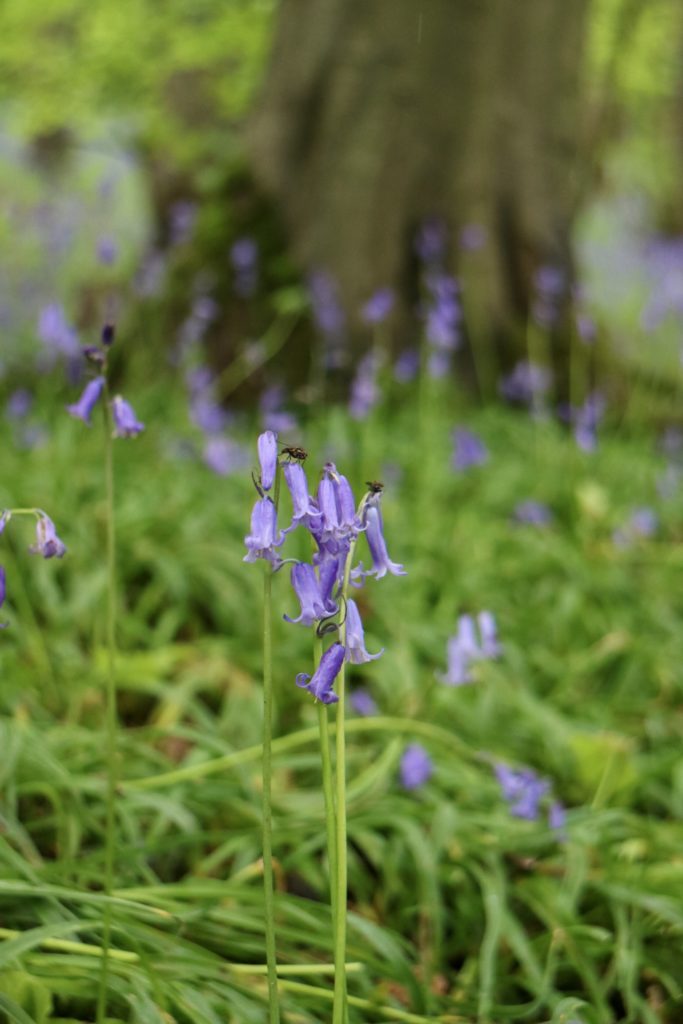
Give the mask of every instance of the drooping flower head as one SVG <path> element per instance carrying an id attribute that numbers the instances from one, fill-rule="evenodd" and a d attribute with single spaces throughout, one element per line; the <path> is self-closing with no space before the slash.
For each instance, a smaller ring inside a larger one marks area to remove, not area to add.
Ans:
<path id="1" fill-rule="evenodd" d="M 81 396 L 77 402 L 67 406 L 67 411 L 74 417 L 82 420 L 86 425 L 90 426 L 92 412 L 102 393 L 105 383 L 105 377 L 101 375 L 88 382 Z"/>
<path id="2" fill-rule="evenodd" d="M 282 466 L 284 476 L 292 501 L 293 511 L 292 526 L 301 524 L 307 527 L 313 520 L 319 520 L 322 514 L 309 494 L 305 470 L 299 461 L 285 461 Z"/>
<path id="3" fill-rule="evenodd" d="M 312 676 L 305 673 L 299 673 L 296 678 L 296 685 L 309 691 L 315 698 L 325 704 L 337 703 L 339 699 L 332 688 L 343 663 L 345 655 L 345 647 L 339 643 L 335 643 L 326 650 L 321 659 L 320 664 Z"/>
<path id="4" fill-rule="evenodd" d="M 310 626 L 315 622 L 335 614 L 338 609 L 338 605 L 322 592 L 321 585 L 313 566 L 307 563 L 297 563 L 292 567 L 291 576 L 292 586 L 300 603 L 301 611 L 298 617 L 294 619 L 284 614 L 285 621 Z"/>
<path id="5" fill-rule="evenodd" d="M 401 759 L 400 766 L 400 776 L 402 785 L 407 789 L 411 790 L 419 788 L 427 782 L 433 773 L 433 763 L 428 753 L 422 745 L 415 743 L 407 747 Z"/>
<path id="6" fill-rule="evenodd" d="M 360 664 L 374 660 L 380 657 L 385 649 L 381 649 L 377 654 L 369 654 L 365 648 L 364 631 L 359 611 L 356 602 L 351 598 L 347 599 L 346 615 L 346 645 L 347 649 L 346 656 L 347 660 L 354 664 Z"/>
<path id="7" fill-rule="evenodd" d="M 459 616 L 457 634 L 449 639 L 447 650 L 447 673 L 439 677 L 446 685 L 455 686 L 466 685 L 474 680 L 471 670 L 472 664 L 477 660 L 497 658 L 502 650 L 497 638 L 497 630 L 494 615 L 488 611 L 483 611 L 477 616 L 478 636 L 474 618 L 469 613 Z"/>
<path id="8" fill-rule="evenodd" d="M 371 695 L 366 689 L 358 688 L 353 691 L 350 695 L 349 700 L 352 707 L 358 714 L 364 717 L 370 717 L 376 715 L 378 712 L 377 704 Z"/>
<path id="9" fill-rule="evenodd" d="M 361 309 L 361 317 L 366 324 L 375 325 L 382 323 L 388 317 L 392 310 L 395 302 L 395 294 L 391 288 L 387 287 L 377 290 L 364 305 Z"/>
<path id="10" fill-rule="evenodd" d="M 40 554 L 47 559 L 54 557 L 62 558 L 66 551 L 66 547 L 57 535 L 55 526 L 52 520 L 44 513 L 40 513 L 37 521 L 36 530 L 36 543 L 28 550 L 32 553 Z"/>
<path id="11" fill-rule="evenodd" d="M 366 533 L 366 537 L 372 560 L 372 569 L 365 571 L 360 567 L 352 572 L 353 579 L 359 579 L 366 576 L 373 576 L 377 579 L 381 579 L 388 573 L 395 575 L 407 575 L 402 565 L 393 562 L 389 557 L 384 536 L 383 523 L 380 504 L 381 492 L 374 492 L 368 497 L 363 510 L 363 523 Z"/>
<path id="12" fill-rule="evenodd" d="M 251 563 L 260 557 L 276 565 L 280 564 L 281 560 L 275 549 L 283 544 L 285 537 L 284 532 L 277 529 L 277 510 L 272 500 L 268 496 L 256 501 L 251 516 L 251 533 L 245 537 L 245 543 L 249 551 L 243 560 Z"/>
<path id="13" fill-rule="evenodd" d="M 138 420 L 130 404 L 121 395 L 117 395 L 112 399 L 111 407 L 114 424 L 114 432 L 113 436 L 116 438 L 125 438 L 134 437 L 144 430 L 144 424 Z"/>

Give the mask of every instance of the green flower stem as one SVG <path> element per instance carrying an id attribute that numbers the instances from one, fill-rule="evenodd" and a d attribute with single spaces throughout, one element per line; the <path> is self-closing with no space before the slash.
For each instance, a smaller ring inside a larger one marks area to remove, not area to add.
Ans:
<path id="1" fill-rule="evenodd" d="M 333 922 L 336 922 L 336 821 L 330 750 L 330 737 L 329 730 L 328 707 L 320 701 L 316 702 L 318 717 L 318 722 L 322 768 L 323 789 L 325 810 L 329 876 L 330 882 L 330 898 Z M 314 665 L 317 670 L 322 656 L 322 640 L 314 631 Z"/>
<path id="2" fill-rule="evenodd" d="M 272 726 L 273 704 L 272 653 L 272 567 L 267 562 L 264 571 L 263 669 L 263 735 L 262 758 L 262 813 L 263 835 L 263 873 L 264 889 L 266 957 L 268 969 L 269 1024 L 279 1024 L 280 1016 L 279 1011 L 275 938 L 273 862 L 272 849 L 272 812 L 271 803 L 272 781 Z"/>
<path id="3" fill-rule="evenodd" d="M 117 699 L 115 669 L 116 655 L 116 563 L 113 455 L 113 434 L 110 409 L 108 383 L 104 384 L 103 419 L 105 454 L 107 597 L 107 666 L 105 704 L 105 748 L 106 770 L 105 824 L 104 875 L 104 893 L 110 897 L 113 887 L 114 860 L 116 843 L 115 801 L 118 773 L 117 756 Z M 112 912 L 111 903 L 107 902 L 103 910 L 102 966 L 99 983 L 96 1014 L 97 1024 L 103 1024 L 106 1018 L 107 1002 L 107 986 L 109 967 L 109 950 L 111 935 Z"/>
<path id="4" fill-rule="evenodd" d="M 333 903 L 335 976 L 334 989 L 333 1024 L 344 1024 L 346 1016 L 346 976 L 344 968 L 346 957 L 346 933 L 348 886 L 347 879 L 347 818 L 346 813 L 345 668 L 347 662 L 343 661 L 339 675 L 336 689 L 338 697 L 336 728 L 336 840 L 336 899 Z M 351 569 L 356 545 L 354 540 L 350 546 L 345 565 L 341 597 L 342 609 L 346 608 Z M 346 646 L 346 614 L 344 614 L 339 631 L 341 645 Z M 361 502 L 358 512 L 360 518 L 367 496 Z"/>
<path id="5" fill-rule="evenodd" d="M 442 1020 L 446 1023 L 447 1018 L 437 1017 L 428 1018 L 390 1007 L 379 1005 L 366 999 L 349 996 L 348 1001 L 349 1005 L 353 1006 L 365 1011 L 365 1019 L 369 1019 L 367 1013 L 371 1014 L 373 1018 L 378 1016 L 388 1020 L 398 1021 L 404 1024 L 434 1024 Z M 284 980 L 280 982 L 281 989 L 298 993 L 302 995 L 314 996 L 328 1001 L 333 998 L 329 990 L 311 986 L 304 983 Z"/>

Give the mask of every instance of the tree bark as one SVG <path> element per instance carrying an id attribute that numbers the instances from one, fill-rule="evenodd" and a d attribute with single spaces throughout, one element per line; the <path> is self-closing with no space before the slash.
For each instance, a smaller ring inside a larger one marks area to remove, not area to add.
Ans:
<path id="1" fill-rule="evenodd" d="M 504 365 L 521 355 L 520 326 L 530 307 L 534 271 L 549 263 L 571 273 L 570 230 L 573 211 L 579 128 L 579 78 L 587 0 L 282 0 L 266 82 L 247 131 L 255 177 L 281 208 L 295 258 L 304 269 L 323 268 L 336 278 L 343 304 L 353 320 L 361 304 L 377 289 L 391 284 L 402 296 L 404 313 L 414 305 L 417 292 L 412 237 L 424 218 L 443 217 L 451 231 L 450 269 L 462 280 L 469 335 Z M 456 244 L 463 227 L 475 224 L 486 230 L 487 244 L 473 253 Z"/>

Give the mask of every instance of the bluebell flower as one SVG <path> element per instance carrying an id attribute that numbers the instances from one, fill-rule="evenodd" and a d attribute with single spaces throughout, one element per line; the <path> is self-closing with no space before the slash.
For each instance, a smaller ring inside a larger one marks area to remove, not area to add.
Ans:
<path id="1" fill-rule="evenodd" d="M 383 522 L 380 505 L 380 493 L 370 495 L 363 509 L 363 524 L 366 530 L 366 537 L 372 560 L 372 569 L 367 571 L 362 570 L 362 565 L 353 571 L 353 578 L 358 579 L 371 575 L 380 580 L 388 573 L 395 575 L 406 575 L 406 571 L 401 564 L 394 563 L 389 557 L 383 531 Z"/>
<path id="2" fill-rule="evenodd" d="M 540 778 L 530 769 L 513 770 L 505 764 L 497 763 L 494 767 L 496 777 L 501 787 L 503 797 L 509 805 L 510 813 L 514 816 L 529 820 L 538 820 L 540 813 L 540 803 L 549 791 L 550 786 L 547 781 Z"/>
<path id="3" fill-rule="evenodd" d="M 421 262 L 427 265 L 441 262 L 445 258 L 448 239 L 448 229 L 446 224 L 441 218 L 433 217 L 424 220 L 420 226 L 415 239 L 415 250 Z"/>
<path id="4" fill-rule="evenodd" d="M 68 324 L 63 306 L 58 303 L 51 303 L 42 308 L 39 316 L 38 333 L 40 339 L 44 345 L 58 354 L 67 357 L 79 355 L 80 351 L 77 332 Z"/>
<path id="5" fill-rule="evenodd" d="M 357 688 L 350 695 L 349 700 L 352 707 L 358 714 L 364 717 L 371 717 L 378 714 L 378 708 L 376 703 L 373 698 L 367 690 L 363 688 Z"/>
<path id="6" fill-rule="evenodd" d="M 122 396 L 118 395 L 112 399 L 111 406 L 114 423 L 114 429 L 113 436 L 116 438 L 126 438 L 138 435 L 144 428 L 144 424 L 137 420 L 137 418 L 130 404 L 122 397 Z"/>
<path id="7" fill-rule="evenodd" d="M 420 363 L 420 357 L 417 349 L 410 348 L 403 351 L 398 355 L 394 365 L 394 378 L 401 383 L 408 383 L 415 379 L 419 371 Z"/>
<path id="8" fill-rule="evenodd" d="M 425 282 L 429 295 L 429 301 L 424 312 L 426 339 L 437 350 L 450 352 L 456 349 L 459 343 L 459 326 L 461 319 L 461 311 L 457 283 L 453 277 L 440 273 L 427 275 Z"/>
<path id="9" fill-rule="evenodd" d="M 488 449 L 482 440 L 473 432 L 465 428 L 456 428 L 453 432 L 454 449 L 453 458 L 453 466 L 456 471 L 461 472 L 473 467 L 487 463 L 489 456 Z"/>
<path id="10" fill-rule="evenodd" d="M 249 550 L 243 561 L 252 562 L 259 558 L 263 558 L 275 565 L 279 564 L 281 560 L 275 549 L 284 544 L 285 536 L 284 532 L 277 529 L 277 509 L 270 498 L 266 497 L 256 501 L 251 516 L 251 533 L 245 537 L 245 544 Z"/>
<path id="11" fill-rule="evenodd" d="M 501 380 L 499 387 L 500 394 L 507 400 L 511 402 L 529 406 L 535 405 L 544 398 L 552 385 L 552 374 L 548 369 L 528 361 L 522 361 L 517 363 L 512 372 Z"/>
<path id="12" fill-rule="evenodd" d="M 346 477 L 338 472 L 334 464 L 329 462 L 324 465 L 323 476 L 318 487 L 317 498 L 317 507 L 321 514 L 320 520 L 310 524 L 310 529 L 321 548 L 325 548 L 334 555 L 346 544 L 357 536 L 363 526 L 356 512 L 355 501 L 351 487 Z"/>
<path id="13" fill-rule="evenodd" d="M 519 523 L 539 527 L 543 527 L 549 525 L 552 521 L 552 513 L 548 506 L 538 501 L 529 499 L 516 504 L 513 514 L 514 520 Z"/>
<path id="14" fill-rule="evenodd" d="M 553 830 L 562 831 L 566 824 L 566 810 L 562 804 L 555 799 L 551 804 L 548 811 L 548 824 Z"/>
<path id="15" fill-rule="evenodd" d="M 302 525 L 307 526 L 314 520 L 320 519 L 322 514 L 309 494 L 307 480 L 304 468 L 300 463 L 293 461 L 285 461 L 282 466 L 284 476 L 292 501 L 293 510 L 292 525 Z"/>
<path id="16" fill-rule="evenodd" d="M 170 245 L 174 246 L 183 244 L 188 241 L 193 231 L 198 211 L 196 203 L 190 200 L 178 200 L 170 208 Z"/>
<path id="17" fill-rule="evenodd" d="M 621 547 L 626 547 L 638 540 L 653 537 L 659 527 L 659 518 L 653 509 L 643 506 L 633 510 L 625 525 L 614 531 L 613 536 L 614 543 Z"/>
<path id="18" fill-rule="evenodd" d="M 365 418 L 378 402 L 380 395 L 377 379 L 378 365 L 378 360 L 374 352 L 369 352 L 358 362 L 355 376 L 352 382 L 349 404 L 349 413 L 352 419 L 361 420 Z"/>
<path id="19" fill-rule="evenodd" d="M 482 225 L 474 223 L 463 226 L 459 236 L 459 242 L 460 246 L 464 251 L 473 252 L 480 250 L 485 246 L 488 237 L 486 228 Z"/>
<path id="20" fill-rule="evenodd" d="M 233 244 L 230 251 L 230 259 L 235 274 L 234 279 L 234 291 L 240 298 L 249 298 L 257 291 L 259 271 L 258 265 L 259 259 L 258 245 L 254 239 L 246 236 L 236 240 Z"/>
<path id="21" fill-rule="evenodd" d="M 346 328 L 346 318 L 339 300 L 337 287 L 333 278 L 325 270 L 316 270 L 309 275 L 308 284 L 314 323 L 322 336 L 324 344 L 324 365 L 329 368 L 337 368 L 344 363 L 344 347 Z"/>
<path id="22" fill-rule="evenodd" d="M 383 647 L 377 654 L 369 654 L 365 648 L 364 631 L 359 611 L 355 601 L 349 598 L 347 602 L 346 615 L 346 659 L 355 665 L 375 660 L 381 656 L 384 651 Z"/>
<path id="23" fill-rule="evenodd" d="M 447 647 L 447 673 L 440 676 L 441 681 L 450 686 L 460 686 L 472 682 L 474 678 L 471 671 L 472 663 L 478 660 L 495 658 L 500 654 L 502 649 L 497 639 L 497 631 L 494 617 L 491 612 L 483 611 L 477 616 L 478 636 L 473 617 L 467 614 L 459 615 L 457 634 L 449 639 Z"/>
<path id="24" fill-rule="evenodd" d="M 98 376 L 87 384 L 78 402 L 67 406 L 67 411 L 73 416 L 82 420 L 86 425 L 90 426 L 90 418 L 94 407 L 98 401 L 101 395 L 105 385 L 105 380 L 104 376 Z"/>
<path id="25" fill-rule="evenodd" d="M 285 622 L 310 626 L 317 621 L 335 614 L 338 609 L 338 604 L 322 594 L 320 582 L 313 566 L 307 563 L 297 563 L 292 566 L 291 575 L 292 586 L 300 603 L 301 610 L 298 617 L 294 618 L 284 615 Z"/>
<path id="26" fill-rule="evenodd" d="M 206 441 L 202 454 L 202 459 L 206 466 L 218 476 L 225 477 L 233 473 L 244 469 L 249 465 L 250 459 L 243 446 L 230 438 L 217 436 L 210 436 Z"/>
<path id="27" fill-rule="evenodd" d="M 260 466 L 260 482 L 264 490 L 270 490 L 274 482 L 277 464 L 278 454 L 277 437 L 270 429 L 258 436 L 257 446 Z"/>
<path id="28" fill-rule="evenodd" d="M 365 323 L 372 325 L 378 324 L 382 322 L 388 317 L 392 310 L 395 302 L 395 294 L 391 288 L 385 287 L 376 291 L 364 305 L 361 310 L 361 317 Z"/>
<path id="29" fill-rule="evenodd" d="M 113 265 L 116 261 L 118 254 L 118 246 L 114 239 L 109 236 L 103 236 L 98 240 L 97 247 L 97 258 L 100 263 L 105 266 Z"/>
<path id="30" fill-rule="evenodd" d="M 57 535 L 55 526 L 52 520 L 44 513 L 40 513 L 37 521 L 36 530 L 36 543 L 28 550 L 32 553 L 40 554 L 47 559 L 54 557 L 61 558 L 66 552 L 66 547 Z"/>
<path id="31" fill-rule="evenodd" d="M 324 652 L 319 665 L 312 677 L 305 673 L 299 673 L 296 677 L 296 685 L 309 691 L 315 698 L 325 704 L 337 703 L 339 699 L 333 690 L 333 685 L 344 661 L 345 649 L 340 643 L 335 643 Z"/>
<path id="32" fill-rule="evenodd" d="M 575 440 L 579 448 L 588 453 L 594 452 L 597 448 L 597 429 L 604 415 L 606 404 L 604 397 L 597 391 L 588 396 L 582 406 L 570 410 L 570 418 L 573 423 Z"/>
<path id="33" fill-rule="evenodd" d="M 30 391 L 25 388 L 17 388 L 10 396 L 7 402 L 5 411 L 8 419 L 13 420 L 20 420 L 25 418 L 30 413 L 33 401 L 33 397 Z"/>
<path id="34" fill-rule="evenodd" d="M 401 759 L 400 766 L 400 777 L 402 785 L 409 790 L 417 789 L 426 783 L 433 773 L 433 763 L 428 753 L 422 745 L 415 743 L 407 747 Z"/>

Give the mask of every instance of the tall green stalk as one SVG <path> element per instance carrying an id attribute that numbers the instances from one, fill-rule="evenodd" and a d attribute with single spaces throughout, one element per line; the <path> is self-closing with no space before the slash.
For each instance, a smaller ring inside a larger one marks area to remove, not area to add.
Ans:
<path id="1" fill-rule="evenodd" d="M 336 899 L 333 904 L 334 920 L 334 958 L 335 962 L 333 1024 L 344 1024 L 346 1017 L 346 935 L 348 884 L 347 875 L 346 759 L 345 728 L 345 660 L 340 670 L 336 687 L 338 697 L 336 731 L 336 891 Z M 351 568 L 355 552 L 355 540 L 350 547 L 346 561 L 342 589 L 342 608 L 346 608 Z M 340 643 L 346 647 L 346 614 L 340 626 Z M 362 500 L 358 513 L 360 518 L 365 500 Z"/>
<path id="2" fill-rule="evenodd" d="M 333 922 L 336 922 L 337 889 L 336 868 L 336 820 L 330 748 L 328 709 L 324 703 L 318 700 L 317 705 L 322 771 L 323 789 L 325 810 L 331 909 Z M 322 656 L 322 640 L 314 631 L 314 672 L 319 667 Z"/>
<path id="3" fill-rule="evenodd" d="M 104 384 L 103 416 L 105 460 L 106 543 L 107 573 L 107 611 L 106 618 L 107 666 L 105 704 L 105 737 L 106 779 L 104 892 L 108 896 L 112 894 L 116 835 L 115 798 L 118 774 L 117 755 L 117 697 L 115 672 L 116 654 L 116 564 L 113 453 L 113 437 L 108 384 Z M 97 1024 L 103 1024 L 106 1018 L 109 963 L 109 951 L 111 936 L 111 904 L 107 901 L 103 913 L 102 966 L 100 975 L 96 1015 Z"/>
<path id="4" fill-rule="evenodd" d="M 271 802 L 272 780 L 272 724 L 273 702 L 272 651 L 272 567 L 266 563 L 264 571 L 263 667 L 263 739 L 262 772 L 263 866 L 265 915 L 266 958 L 268 970 L 269 1024 L 279 1024 L 280 1016 L 279 1012 L 274 914 L 274 891 L 272 845 L 272 817 Z"/>

